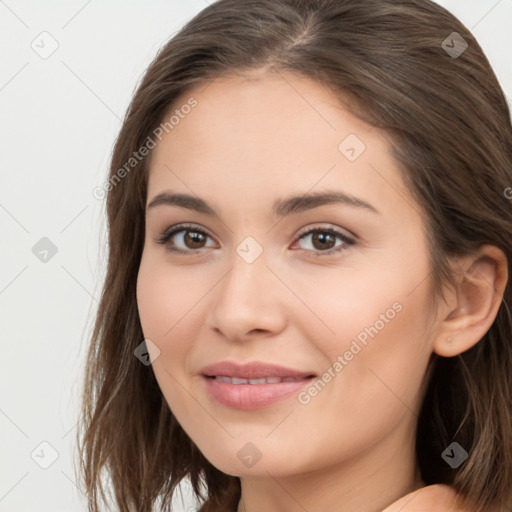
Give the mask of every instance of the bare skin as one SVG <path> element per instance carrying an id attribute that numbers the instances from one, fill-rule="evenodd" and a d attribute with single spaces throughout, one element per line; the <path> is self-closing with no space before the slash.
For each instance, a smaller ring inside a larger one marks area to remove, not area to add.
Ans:
<path id="1" fill-rule="evenodd" d="M 437 484 L 423 487 L 408 494 L 384 509 L 382 512 L 471 512 L 470 506 L 464 502 L 463 498 L 457 494 L 455 490 L 447 485 L 441 484 Z"/>
<path id="2" fill-rule="evenodd" d="M 415 430 L 425 372 L 432 352 L 450 358 L 479 342 L 494 320 L 507 279 L 505 255 L 496 248 L 484 246 L 478 254 L 453 262 L 460 273 L 458 290 L 447 290 L 446 302 L 438 301 L 436 315 L 428 316 L 431 284 L 424 216 L 405 187 L 385 134 L 348 113 L 328 89 L 316 82 L 290 74 L 253 73 L 250 77 L 224 77 L 190 91 L 176 102 L 175 109 L 193 95 L 198 106 L 167 134 L 152 152 L 147 203 L 163 191 L 200 197 L 218 213 L 217 217 L 175 205 L 162 205 L 147 209 L 145 245 L 138 278 L 137 299 L 144 335 L 160 349 L 152 367 L 167 403 L 187 434 L 215 468 L 241 478 L 242 496 L 237 512 L 315 512 L 333 510 L 340 512 L 413 512 L 417 510 L 451 510 L 453 493 L 441 486 L 425 488 L 415 455 Z M 294 396 L 260 410 L 241 410 L 220 404 L 208 392 L 200 368 L 222 360 L 276 363 L 321 376 L 331 368 L 330 380 L 320 392 Z M 341 191 L 369 203 L 377 210 L 341 203 L 324 204 L 279 218 L 271 214 L 273 202 L 294 195 L 328 191 Z M 352 133 L 366 148 L 351 161 L 338 145 Z M 263 251 L 249 264 L 235 249 L 250 236 Z M 242 463 L 239 452 L 249 442 L 262 457 L 250 467 Z M 348 354 L 354 340 L 373 325 L 376 330 L 355 355 Z M 185 223 L 193 225 L 162 244 L 155 241 L 167 229 Z M 307 231 L 317 229 L 333 244 L 326 248 Z M 337 372 L 331 369 L 341 354 L 346 364 Z M 424 490 L 406 504 L 409 493 Z M 192 238 L 194 227 L 207 233 Z M 338 232 L 330 240 L 326 227 Z M 171 251 L 177 247 L 188 254 Z"/>

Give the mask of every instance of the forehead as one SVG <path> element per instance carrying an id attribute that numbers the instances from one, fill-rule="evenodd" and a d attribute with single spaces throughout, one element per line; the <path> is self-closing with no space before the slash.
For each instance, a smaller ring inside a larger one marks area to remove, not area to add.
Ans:
<path id="1" fill-rule="evenodd" d="M 214 204 L 218 199 L 215 195 L 246 197 L 248 206 L 251 198 L 263 205 L 260 198 L 268 196 L 270 205 L 273 198 L 308 191 L 334 188 L 365 198 L 384 209 L 395 206 L 400 195 L 407 194 L 398 170 L 398 165 L 391 155 L 389 142 L 382 131 L 366 123 L 349 112 L 330 89 L 316 81 L 290 73 L 273 73 L 259 72 L 241 76 L 223 76 L 189 91 L 178 98 L 164 121 L 174 112 L 181 114 L 153 151 L 149 175 L 148 200 L 164 189 L 209 197 Z M 190 102 L 191 98 L 197 102 L 194 108 L 179 109 Z"/>

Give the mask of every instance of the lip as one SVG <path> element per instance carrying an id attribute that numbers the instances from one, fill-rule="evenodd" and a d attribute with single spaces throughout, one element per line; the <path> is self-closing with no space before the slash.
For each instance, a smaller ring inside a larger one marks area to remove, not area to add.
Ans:
<path id="1" fill-rule="evenodd" d="M 238 364 L 233 362 L 226 361 L 207 366 L 201 370 L 202 378 L 208 392 L 216 401 L 225 406 L 232 408 L 244 410 L 262 409 L 284 400 L 296 394 L 316 377 L 312 372 L 306 372 L 277 365 L 259 362 L 254 362 L 243 364 Z M 254 379 L 270 377 L 291 378 L 297 379 L 297 381 L 259 384 L 234 384 L 217 380 L 212 376 L 234 377 L 248 379 Z"/>
<path id="2" fill-rule="evenodd" d="M 313 372 L 302 371 L 273 364 L 256 361 L 243 364 L 227 361 L 223 361 L 206 366 L 201 369 L 200 373 L 207 376 L 222 376 L 252 379 L 271 377 L 278 377 L 285 378 L 289 377 L 296 378 L 302 378 L 310 376 L 315 376 Z"/>

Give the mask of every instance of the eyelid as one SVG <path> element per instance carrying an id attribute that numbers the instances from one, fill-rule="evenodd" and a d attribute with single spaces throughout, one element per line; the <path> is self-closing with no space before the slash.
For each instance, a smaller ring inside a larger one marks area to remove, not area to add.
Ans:
<path id="1" fill-rule="evenodd" d="M 323 230 L 327 231 L 331 231 L 336 234 L 341 236 L 344 238 L 349 239 L 355 242 L 357 236 L 345 229 L 343 230 L 344 232 L 341 231 L 342 229 L 328 222 L 324 223 L 319 223 L 313 223 L 321 225 L 315 226 L 309 225 L 301 229 L 297 235 L 297 239 L 298 238 L 313 231 L 319 231 Z"/>
<path id="2" fill-rule="evenodd" d="M 187 230 L 200 232 L 205 234 L 213 238 L 205 229 L 198 225 L 190 223 L 182 223 L 167 227 L 162 234 L 157 237 L 157 239 L 162 239 L 169 236 L 174 234 L 180 231 Z"/>
<path id="3" fill-rule="evenodd" d="M 182 223 L 167 228 L 159 235 L 154 238 L 155 243 L 163 244 L 167 244 L 170 239 L 178 233 L 182 231 L 189 231 L 198 232 L 205 235 L 211 239 L 213 238 L 206 230 L 198 225 L 189 223 Z M 199 250 L 185 250 L 174 248 L 173 247 L 173 251 L 181 253 L 194 253 Z"/>

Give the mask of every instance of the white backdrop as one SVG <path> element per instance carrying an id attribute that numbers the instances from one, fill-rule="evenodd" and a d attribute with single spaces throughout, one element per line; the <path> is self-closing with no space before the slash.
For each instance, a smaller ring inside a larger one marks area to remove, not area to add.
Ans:
<path id="1" fill-rule="evenodd" d="M 52 1 L 27 1 L 0 0 L 0 95 L 1 113 L 0 134 L 1 156 L 0 220 L 3 234 L 0 267 L 1 348 L 0 369 L 0 512 L 86 511 L 86 501 L 76 486 L 73 465 L 76 420 L 84 357 L 105 270 L 104 203 L 92 196 L 93 189 L 105 182 L 112 147 L 126 109 L 143 72 L 161 46 L 191 17 L 208 5 L 206 0 L 167 0 L 110 2 L 94 0 Z M 486 53 L 512 106 L 512 0 L 443 0 L 438 3 L 450 9 L 474 33 Z M 177 504 L 176 512 L 186 512 L 192 503 Z"/>

